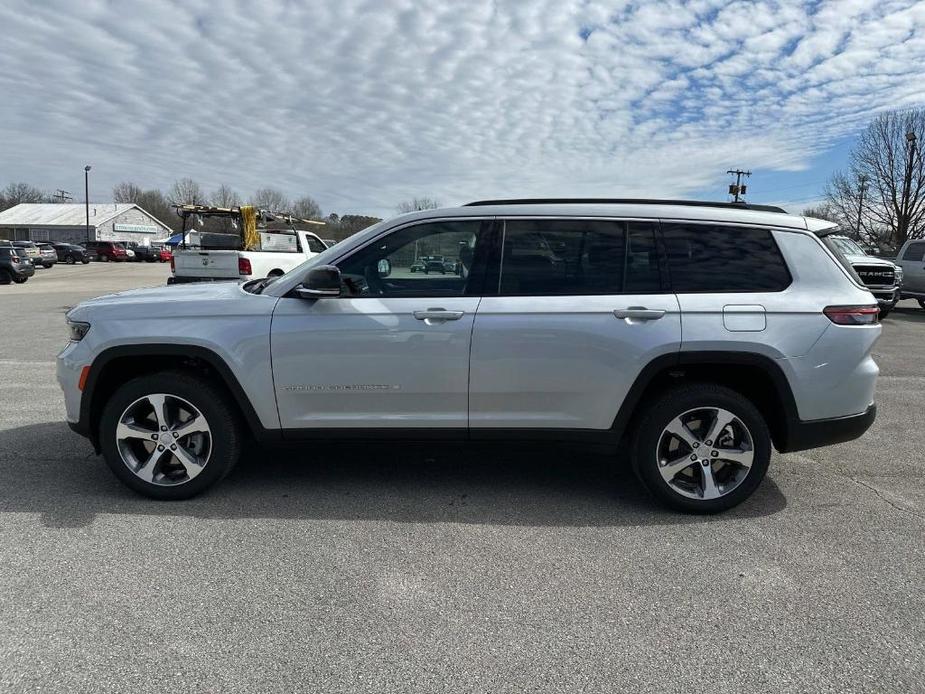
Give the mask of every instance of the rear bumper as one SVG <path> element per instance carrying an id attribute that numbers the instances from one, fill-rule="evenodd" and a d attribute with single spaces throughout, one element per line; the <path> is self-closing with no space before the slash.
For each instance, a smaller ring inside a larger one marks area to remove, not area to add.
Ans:
<path id="1" fill-rule="evenodd" d="M 800 420 L 790 425 L 786 443 L 780 452 L 784 453 L 804 450 L 846 442 L 861 437 L 870 427 L 876 418 L 877 406 L 873 402 L 864 413 L 843 417 L 806 421 Z"/>

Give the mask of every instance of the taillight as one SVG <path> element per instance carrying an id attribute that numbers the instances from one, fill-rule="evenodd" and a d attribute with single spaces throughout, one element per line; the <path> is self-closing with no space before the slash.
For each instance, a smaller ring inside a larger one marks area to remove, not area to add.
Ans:
<path id="1" fill-rule="evenodd" d="M 252 266 L 250 261 L 248 258 L 240 257 L 238 259 L 238 267 L 240 275 L 248 275 L 252 274 Z"/>
<path id="2" fill-rule="evenodd" d="M 841 325 L 867 325 L 875 323 L 879 312 L 878 306 L 874 305 L 864 305 L 862 306 L 830 306 L 825 308 L 823 312 L 832 322 Z"/>

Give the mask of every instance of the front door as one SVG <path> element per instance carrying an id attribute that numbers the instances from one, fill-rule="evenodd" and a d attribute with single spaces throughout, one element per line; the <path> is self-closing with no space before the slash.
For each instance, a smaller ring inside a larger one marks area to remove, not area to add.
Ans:
<path id="1" fill-rule="evenodd" d="M 279 413 L 283 429 L 343 428 L 368 429 L 456 428 L 464 433 L 468 423 L 469 352 L 473 320 L 480 301 L 480 273 L 472 270 L 489 223 L 477 220 L 427 222 L 398 229 L 336 263 L 342 272 L 342 297 L 313 300 L 281 298 L 273 316 L 271 350 Z"/>
<path id="2" fill-rule="evenodd" d="M 470 381 L 470 427 L 475 437 L 480 429 L 505 428 L 607 429 L 611 426 L 623 400 L 641 369 L 653 358 L 680 350 L 681 326 L 677 299 L 663 280 L 654 223 L 605 220 L 507 220 L 504 225 L 498 282 L 494 297 L 486 290 L 474 324 Z"/>

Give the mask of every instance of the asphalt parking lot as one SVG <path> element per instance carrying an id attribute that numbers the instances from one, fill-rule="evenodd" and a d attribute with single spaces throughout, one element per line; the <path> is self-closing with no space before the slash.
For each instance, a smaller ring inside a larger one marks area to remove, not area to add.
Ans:
<path id="1" fill-rule="evenodd" d="M 85 441 L 68 430 L 52 361 L 65 340 L 63 312 L 86 297 L 166 281 L 166 265 L 92 265 L 41 270 L 26 285 L 0 286 L 0 691 L 519 692 L 527 691 L 904 692 L 925 691 L 925 311 L 906 301 L 887 318 L 879 345 L 879 419 L 863 440 L 800 454 L 775 455 L 768 478 L 750 502 L 719 517 L 685 517 L 655 508 L 630 474 L 599 453 L 580 449 L 466 448 L 385 444 L 311 446 L 302 451 L 251 448 L 232 476 L 206 496 L 188 502 L 159 503 L 136 496 L 118 483 Z"/>

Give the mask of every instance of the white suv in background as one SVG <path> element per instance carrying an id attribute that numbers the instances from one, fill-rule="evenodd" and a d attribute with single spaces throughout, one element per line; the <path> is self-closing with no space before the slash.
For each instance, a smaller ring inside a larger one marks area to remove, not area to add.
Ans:
<path id="1" fill-rule="evenodd" d="M 280 278 L 135 290 L 84 302 L 67 314 L 72 339 L 57 360 L 70 426 L 89 438 L 123 483 L 160 500 L 191 497 L 227 475 L 238 457 L 244 437 L 287 442 L 337 438 L 553 439 L 612 444 L 616 461 L 629 460 L 650 493 L 676 510 L 717 512 L 743 501 L 758 487 L 768 468 L 771 450 L 793 451 L 852 439 L 863 434 L 875 418 L 874 391 L 878 370 L 870 352 L 880 333 L 877 303 L 826 235 L 834 225 L 766 207 L 692 202 L 568 200 L 518 201 L 514 199 L 413 213 L 377 224 L 327 250 Z M 422 257 L 440 255 L 455 262 L 453 274 L 411 272 Z"/>

